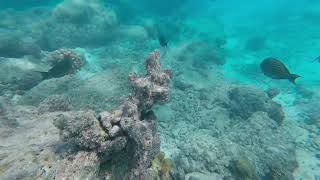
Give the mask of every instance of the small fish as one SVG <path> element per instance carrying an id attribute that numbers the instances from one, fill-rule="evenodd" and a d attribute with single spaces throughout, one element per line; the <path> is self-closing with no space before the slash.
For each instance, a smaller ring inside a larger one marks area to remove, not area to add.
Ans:
<path id="1" fill-rule="evenodd" d="M 279 60 L 278 60 L 274 58 L 266 58 L 260 65 L 260 67 L 262 71 L 264 74 L 265 75 L 273 79 L 287 79 L 294 84 L 296 84 L 295 81 L 297 78 L 302 77 L 296 74 L 291 74 L 287 67 Z"/>
<path id="2" fill-rule="evenodd" d="M 71 59 L 65 59 L 60 61 L 52 67 L 49 71 L 45 72 L 37 71 L 40 73 L 41 73 L 43 80 L 54 78 L 58 78 L 69 74 L 73 74 L 70 72 L 74 72 L 72 71 L 73 67 L 73 63 Z"/>
<path id="3" fill-rule="evenodd" d="M 168 42 L 164 34 L 160 32 L 158 34 L 158 39 L 159 43 L 161 46 L 166 48 L 168 46 Z"/>
<path id="4" fill-rule="evenodd" d="M 320 64 L 320 56 L 316 58 L 311 62 L 317 62 L 317 60 Z"/>

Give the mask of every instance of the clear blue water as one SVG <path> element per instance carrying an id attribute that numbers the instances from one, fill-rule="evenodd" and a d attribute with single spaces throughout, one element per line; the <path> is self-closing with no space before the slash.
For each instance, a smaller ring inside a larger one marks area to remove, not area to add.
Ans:
<path id="1" fill-rule="evenodd" d="M 153 107 L 157 117 L 157 125 L 161 140 L 161 150 L 175 162 L 177 170 L 184 175 L 182 179 L 195 176 L 202 180 L 206 176 L 213 178 L 214 174 L 227 179 L 320 179 L 320 139 L 319 135 L 320 121 L 320 61 L 313 62 L 320 54 L 320 2 L 313 0 L 248 0 L 244 1 L 232 0 L 96 0 L 89 1 L 81 0 L 48 1 L 34 0 L 0 0 L 0 6 L 0 123 L 0 140 L 6 149 L 19 150 L 29 145 L 12 146 L 20 141 L 27 142 L 32 135 L 26 136 L 24 140 L 18 137 L 16 128 L 27 132 L 29 128 L 47 128 L 51 125 L 37 126 L 18 117 L 27 116 L 27 111 L 16 111 L 18 107 L 37 107 L 43 100 L 52 95 L 61 94 L 70 97 L 74 111 L 91 109 L 97 112 L 113 109 L 121 103 L 121 97 L 130 93 L 130 86 L 127 81 L 127 75 L 133 72 L 144 73 L 144 58 L 155 49 L 160 49 L 162 55 L 161 62 L 164 67 L 172 69 L 175 75 L 172 81 L 170 101 Z M 28 73 L 49 70 L 53 66 L 47 58 L 47 54 L 61 48 L 67 48 L 84 56 L 87 62 L 75 73 L 44 80 L 35 75 L 29 78 Z M 287 80 L 272 79 L 264 75 L 260 68 L 260 63 L 267 57 L 277 58 L 293 73 L 301 76 L 294 85 Z M 261 111 L 271 117 L 268 108 L 271 101 L 280 105 L 284 115 L 281 125 L 272 130 L 274 118 L 264 118 L 255 114 Z M 8 160 L 13 154 L 0 155 L 0 179 L 9 177 L 7 172 L 13 159 Z M 250 173 L 238 167 L 242 156 L 249 160 Z M 267 90 L 275 89 L 280 93 L 272 98 L 267 98 Z M 232 99 L 233 88 L 244 87 L 241 93 L 234 95 L 241 97 Z M 162 46 L 159 40 L 161 34 L 168 46 Z M 32 177 L 35 172 L 27 170 L 24 177 Z M 271 162 L 280 159 L 277 166 Z"/>

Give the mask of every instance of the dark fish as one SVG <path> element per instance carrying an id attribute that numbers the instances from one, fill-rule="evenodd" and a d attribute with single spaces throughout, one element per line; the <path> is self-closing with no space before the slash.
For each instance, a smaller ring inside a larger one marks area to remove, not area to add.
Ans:
<path id="1" fill-rule="evenodd" d="M 320 56 L 316 58 L 312 61 L 314 62 L 317 62 L 317 60 L 320 64 Z"/>
<path id="2" fill-rule="evenodd" d="M 47 72 L 40 72 L 44 80 L 46 79 L 57 78 L 70 74 L 71 74 L 73 67 L 73 63 L 71 59 L 66 59 L 61 61 L 60 61 L 56 64 Z"/>
<path id="3" fill-rule="evenodd" d="M 274 58 L 266 58 L 260 65 L 260 67 L 264 74 L 265 75 L 273 79 L 287 79 L 291 82 L 295 84 L 295 80 L 301 76 L 295 74 L 291 74 L 287 67 L 279 60 L 278 60 Z"/>
<path id="4" fill-rule="evenodd" d="M 164 34 L 159 32 L 158 34 L 158 38 L 159 44 L 163 47 L 167 47 L 168 43 L 168 42 Z"/>

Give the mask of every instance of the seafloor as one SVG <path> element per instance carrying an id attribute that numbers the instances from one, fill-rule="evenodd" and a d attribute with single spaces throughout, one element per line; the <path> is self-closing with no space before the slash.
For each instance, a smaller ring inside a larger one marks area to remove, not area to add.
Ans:
<path id="1" fill-rule="evenodd" d="M 15 0 L 0 3 L 0 179 L 160 179 L 212 180 L 217 179 L 261 180 L 320 179 L 320 62 L 312 62 L 320 53 L 320 27 L 318 23 L 320 16 L 320 2 L 311 0 L 291 1 L 245 1 L 226 0 L 206 1 L 181 0 L 147 1 L 114 0 L 102 1 L 96 0 L 32 1 L 25 3 Z M 278 57 L 289 67 L 290 71 L 301 76 L 295 85 L 286 80 L 275 80 L 264 76 L 259 67 L 260 62 L 267 57 Z M 39 71 L 49 70 L 58 53 L 64 54 L 68 57 L 86 61 L 78 72 L 60 77 L 43 80 Z M 169 44 L 163 48 L 157 40 L 160 32 Z"/>

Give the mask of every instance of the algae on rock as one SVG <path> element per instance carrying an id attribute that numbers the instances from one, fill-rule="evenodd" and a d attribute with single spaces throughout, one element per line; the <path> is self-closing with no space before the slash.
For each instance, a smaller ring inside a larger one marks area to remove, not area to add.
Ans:
<path id="1" fill-rule="evenodd" d="M 151 167 L 149 169 L 149 174 L 151 179 L 168 180 L 174 179 L 173 178 L 171 174 L 170 174 L 173 170 L 175 168 L 175 164 L 174 163 L 171 159 L 165 158 L 165 153 L 163 152 L 159 152 L 151 163 Z"/>

